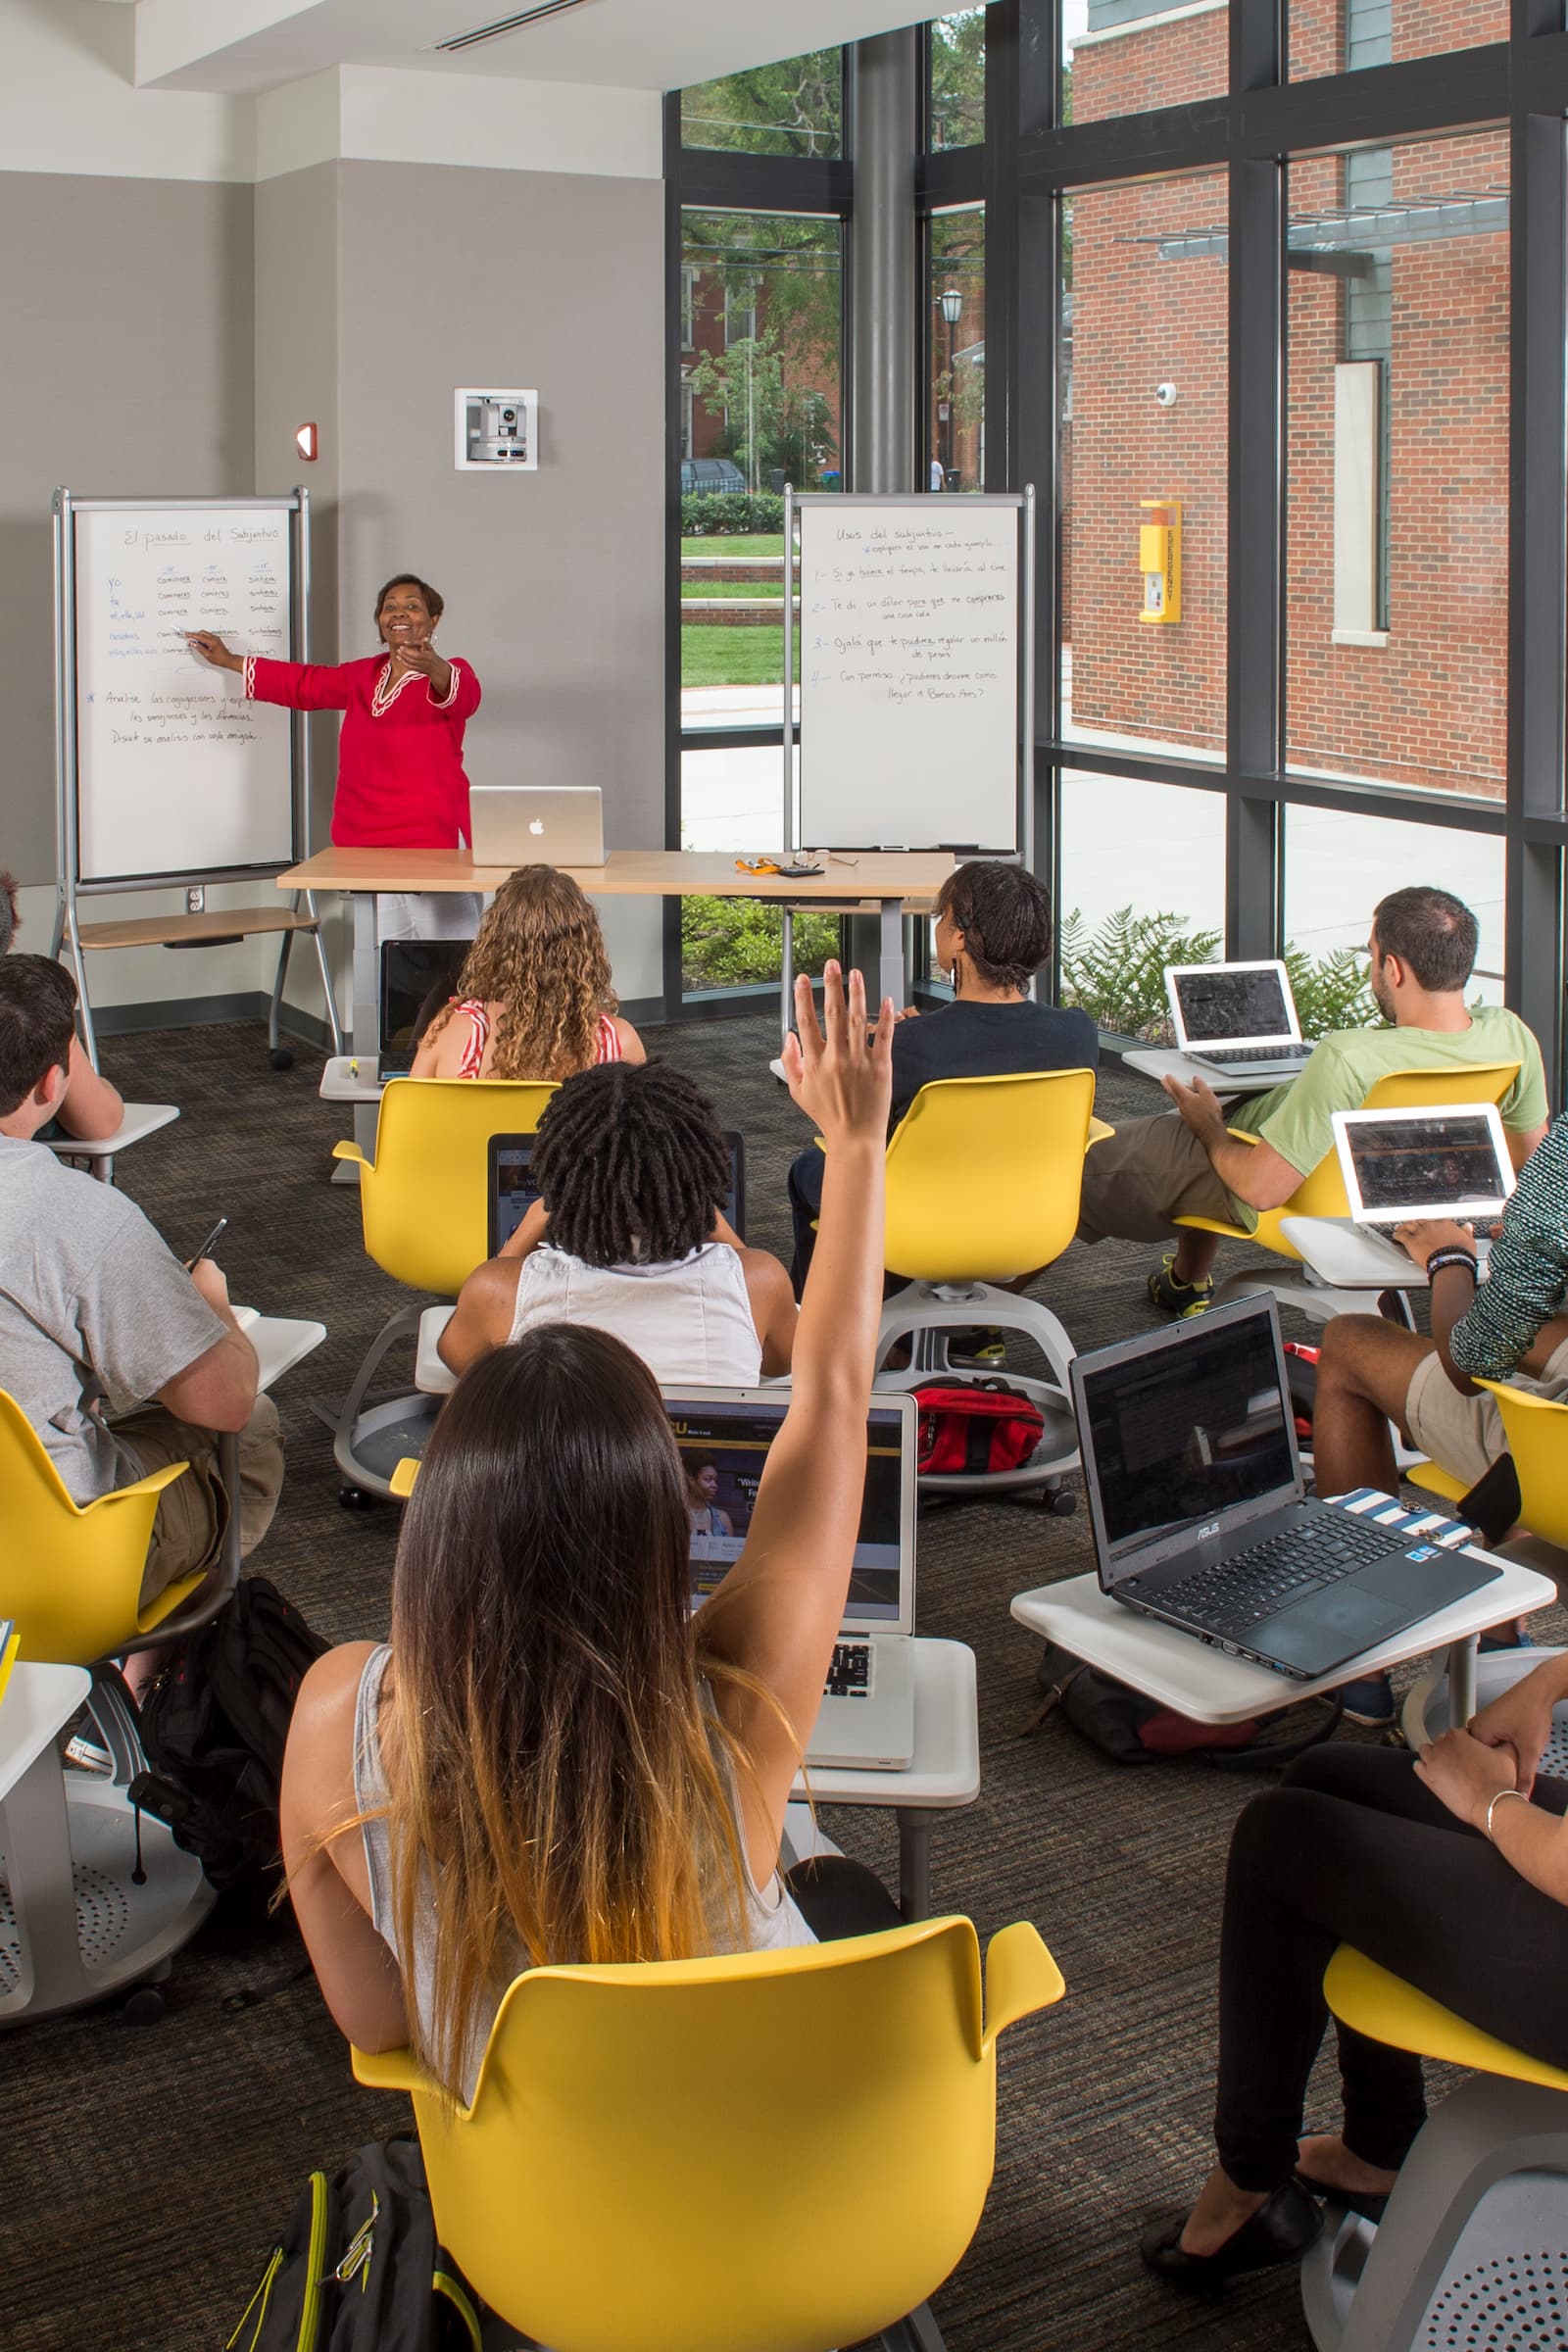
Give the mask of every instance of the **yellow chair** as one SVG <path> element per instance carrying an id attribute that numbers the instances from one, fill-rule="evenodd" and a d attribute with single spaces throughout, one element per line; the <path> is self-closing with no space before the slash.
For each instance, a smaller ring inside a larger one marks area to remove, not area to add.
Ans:
<path id="1" fill-rule="evenodd" d="M 218 1589 L 198 1603 L 190 1599 L 202 1578 L 187 1575 L 143 1608 L 138 1597 L 159 1496 L 188 1466 L 172 1463 L 83 1507 L 74 1500 L 18 1403 L 0 1390 L 0 1615 L 16 1621 L 22 1654 L 37 1662 L 92 1668 L 88 1708 L 111 1756 L 110 1776 L 64 1771 L 52 1743 L 0 1802 L 0 1854 L 15 1926 L 18 1958 L 8 1969 L 0 1942 L 0 2026 L 49 2014 L 167 1974 L 169 1956 L 195 1933 L 216 1897 L 196 1862 L 177 1848 L 162 1822 L 129 1806 L 126 1786 L 145 1763 L 132 1710 L 111 1658 L 147 1641 L 173 1642 L 209 1619 L 235 1589 L 240 1565 L 238 1510 L 231 1507 Z M 221 1454 L 231 1496 L 237 1497 L 237 1440 L 226 1438 Z M 143 2014 L 157 2013 L 161 1998 L 148 1987 L 135 1996 Z"/>
<path id="2" fill-rule="evenodd" d="M 1373 2226 L 1330 2204 L 1326 2230 L 1302 2264 L 1302 2307 L 1317 2352 L 1416 2352 L 1416 2347 L 1472 2346 L 1479 2352 L 1522 2352 L 1563 2343 L 1568 2331 L 1568 2072 L 1548 2066 L 1480 2031 L 1348 1946 L 1341 1945 L 1325 1973 L 1324 1993 L 1335 2018 L 1372 2039 L 1474 2072 L 1431 2116 L 1406 2160 L 1380 2225 Z"/>
<path id="3" fill-rule="evenodd" d="M 497 1136 L 533 1133 L 556 1088 L 553 1083 L 395 1079 L 381 1093 L 373 1161 L 350 1141 L 336 1144 L 333 1157 L 359 1164 L 363 1235 L 367 1251 L 383 1270 L 411 1288 L 452 1298 L 488 1251 L 490 1141 Z M 374 1341 L 338 1411 L 333 1455 L 345 1483 L 340 1499 L 353 1506 L 369 1494 L 390 1496 L 390 1471 L 400 1457 L 420 1453 L 442 1398 L 411 1392 L 365 1409 L 365 1398 L 384 1355 L 402 1339 L 417 1337 L 423 1306 L 416 1305 L 394 1314 Z"/>
<path id="4" fill-rule="evenodd" d="M 982 2212 L 995 2162 L 995 2045 L 1004 2028 L 1060 1998 L 1063 1979 L 1032 1925 L 1007 1926 L 989 1944 L 984 2020 L 979 1947 L 970 1922 L 953 1917 L 808 1948 L 649 1965 L 540 1968 L 520 1976 L 506 1994 L 490 2036 L 471 2108 L 452 2114 L 404 2051 L 352 2058 L 361 2082 L 412 2092 L 440 2239 L 473 2287 L 514 2327 L 562 2352 L 818 2352 L 878 2336 L 890 2352 L 941 2352 L 941 2337 L 924 2302 L 964 2255 Z"/>
<path id="5" fill-rule="evenodd" d="M 1044 1381 L 1007 1372 L 1009 1384 L 1026 1390 L 1045 1414 L 1046 1432 L 1031 1463 L 1013 1472 L 923 1475 L 921 1488 L 950 1492 L 1003 1492 L 1042 1485 L 1054 1494 L 1079 1459 L 1066 1370 L 1076 1350 L 1060 1320 L 1043 1304 L 997 1286 L 1048 1266 L 1063 1253 L 1076 1231 L 1085 1152 L 1094 1138 L 1095 1072 L 1085 1069 L 933 1081 L 920 1089 L 888 1142 L 885 1262 L 889 1273 L 910 1278 L 884 1305 L 877 1341 L 878 1389 L 912 1390 L 949 1374 L 948 1332 L 979 1324 L 1012 1331 L 1030 1338 L 1046 1359 L 1049 1377 Z M 890 1351 L 906 1336 L 911 1344 L 908 1371 L 883 1372 Z"/>
<path id="6" fill-rule="evenodd" d="M 1303 1178 L 1296 1193 L 1281 1207 L 1260 1212 L 1254 1232 L 1235 1222 L 1199 1216 L 1179 1217 L 1177 1225 L 1250 1244 L 1300 1264 L 1300 1254 L 1282 1230 L 1285 1219 L 1298 1217 L 1347 1219 L 1349 1209 L 1337 1151 L 1332 1150 Z M 1388 1072 L 1371 1087 L 1360 1107 L 1374 1109 L 1499 1102 L 1519 1076 L 1518 1062 L 1494 1065 L 1454 1065 Z M 1365 1306 L 1365 1296 L 1333 1291 L 1312 1279 L 1285 1283 L 1264 1274 L 1233 1273 L 1216 1287 L 1213 1303 L 1269 1291 L 1321 1319 L 1349 1305 Z M 1235 1139 L 1250 1146 L 1258 1139 L 1232 1129 Z"/>

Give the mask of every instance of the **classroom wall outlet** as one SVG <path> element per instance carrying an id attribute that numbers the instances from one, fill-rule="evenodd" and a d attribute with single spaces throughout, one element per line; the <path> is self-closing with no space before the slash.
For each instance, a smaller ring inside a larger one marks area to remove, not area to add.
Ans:
<path id="1" fill-rule="evenodd" d="M 199 915 L 205 912 L 205 886 L 190 886 L 185 890 L 186 912 L 191 915 Z"/>

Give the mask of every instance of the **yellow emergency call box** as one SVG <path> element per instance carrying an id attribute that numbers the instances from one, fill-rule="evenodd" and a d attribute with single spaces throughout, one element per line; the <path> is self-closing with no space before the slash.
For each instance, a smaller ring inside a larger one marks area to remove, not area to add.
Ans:
<path id="1" fill-rule="evenodd" d="M 1143 606 L 1139 617 L 1142 622 L 1160 624 L 1174 623 L 1181 619 L 1181 555 L 1182 502 L 1165 499 L 1142 499 L 1139 504 L 1149 518 L 1140 525 L 1140 568 L 1143 575 Z"/>

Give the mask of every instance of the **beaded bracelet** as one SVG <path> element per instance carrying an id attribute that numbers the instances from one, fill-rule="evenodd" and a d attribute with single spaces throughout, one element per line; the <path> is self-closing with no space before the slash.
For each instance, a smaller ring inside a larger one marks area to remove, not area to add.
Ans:
<path id="1" fill-rule="evenodd" d="M 1473 1282 L 1478 1281 L 1478 1268 L 1476 1256 L 1471 1252 L 1457 1246 L 1452 1246 L 1434 1251 L 1427 1261 L 1426 1270 L 1430 1278 L 1440 1271 L 1449 1267 L 1461 1267 L 1469 1273 Z"/>

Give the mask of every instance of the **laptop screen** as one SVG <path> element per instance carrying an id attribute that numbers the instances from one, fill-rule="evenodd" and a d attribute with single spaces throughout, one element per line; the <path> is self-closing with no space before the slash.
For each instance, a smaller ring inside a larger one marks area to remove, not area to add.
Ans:
<path id="1" fill-rule="evenodd" d="M 768 1450 L 788 1412 L 789 1393 L 730 1396 L 664 1390 L 665 1402 L 687 1476 L 692 1601 L 694 1608 L 710 1597 L 743 1549 Z M 898 1399 L 873 1404 L 868 1414 L 866 1478 L 844 1620 L 845 1628 L 864 1631 L 909 1629 L 901 1574 L 906 1521 L 912 1549 L 912 1507 L 906 1512 L 905 1455 L 908 1453 L 907 1487 L 913 1503 L 912 1417 Z M 906 1445 L 905 1419 L 912 1435 Z"/>
<path id="2" fill-rule="evenodd" d="M 1511 1191 L 1511 1174 L 1500 1164 L 1492 1123 L 1483 1112 L 1455 1110 L 1403 1118 L 1345 1118 L 1343 1132 L 1362 1214 L 1384 1223 L 1411 1214 L 1457 1213 L 1496 1208 Z"/>
<path id="3" fill-rule="evenodd" d="M 1183 1322 L 1173 1330 L 1076 1359 L 1073 1379 L 1102 1578 L 1107 1590 L 1121 1570 L 1141 1572 L 1222 1515 L 1250 1504 L 1271 1508 L 1298 1491 L 1294 1430 L 1282 1377 L 1275 1311 L 1269 1301 Z"/>
<path id="4" fill-rule="evenodd" d="M 1289 1038 L 1295 1027 L 1277 964 L 1239 968 L 1221 966 L 1181 969 L 1172 974 L 1187 1040 L 1191 1044 Z"/>
<path id="5" fill-rule="evenodd" d="M 540 1196 L 532 1178 L 532 1159 L 536 1137 L 532 1133 L 494 1136 L 490 1141 L 488 1255 L 495 1256 L 515 1232 L 529 1208 Z M 745 1141 L 738 1131 L 724 1131 L 730 1158 L 729 1187 L 720 1207 L 723 1215 L 741 1239 L 745 1240 Z"/>
<path id="6" fill-rule="evenodd" d="M 471 939 L 387 941 L 380 947 L 379 1073 L 383 1078 L 407 1072 L 425 1027 L 433 1016 L 455 994 L 458 978 L 472 944 Z"/>

